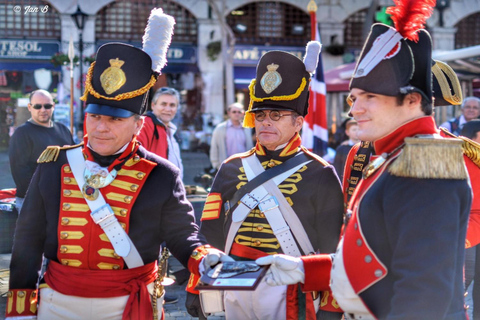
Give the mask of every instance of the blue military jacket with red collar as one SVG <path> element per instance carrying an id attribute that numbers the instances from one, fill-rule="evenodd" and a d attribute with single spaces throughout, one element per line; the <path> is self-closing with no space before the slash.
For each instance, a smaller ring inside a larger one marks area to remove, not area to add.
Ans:
<path id="1" fill-rule="evenodd" d="M 350 206 L 353 216 L 345 231 L 343 253 L 346 273 L 355 291 L 375 317 L 379 319 L 464 319 L 463 298 L 463 262 L 465 237 L 471 200 L 471 190 L 466 180 L 433 178 L 425 179 L 395 176 L 388 170 L 400 152 L 397 148 L 403 144 L 405 138 L 423 134 L 437 134 L 433 117 L 422 117 L 406 124 L 374 143 L 375 154 L 390 153 L 388 161 L 372 175 L 362 181 L 355 191 Z"/>

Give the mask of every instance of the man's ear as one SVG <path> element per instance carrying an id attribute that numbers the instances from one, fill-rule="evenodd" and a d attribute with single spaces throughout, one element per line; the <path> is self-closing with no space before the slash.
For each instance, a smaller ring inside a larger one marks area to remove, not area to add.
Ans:
<path id="1" fill-rule="evenodd" d="M 422 100 L 422 96 L 420 93 L 416 92 L 411 92 L 413 93 L 410 93 L 406 96 L 404 101 L 405 101 L 408 107 L 413 109 L 419 106 L 421 106 Z"/>
<path id="2" fill-rule="evenodd" d="M 143 116 L 141 116 L 139 120 L 136 121 L 136 125 L 137 127 L 135 131 L 135 135 L 138 135 L 144 124 L 144 121 L 145 117 Z"/>
<path id="3" fill-rule="evenodd" d="M 296 132 L 301 132 L 299 131 L 303 128 L 304 118 L 303 116 L 300 116 L 296 118 L 295 123 Z"/>

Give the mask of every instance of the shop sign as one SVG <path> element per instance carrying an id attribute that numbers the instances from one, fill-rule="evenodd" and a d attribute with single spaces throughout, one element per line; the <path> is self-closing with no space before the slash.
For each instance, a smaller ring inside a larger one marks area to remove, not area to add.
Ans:
<path id="1" fill-rule="evenodd" d="M 172 45 L 168 50 L 167 55 L 167 59 L 169 63 L 195 63 L 197 62 L 197 58 L 196 47 L 188 46 L 178 46 Z"/>
<path id="2" fill-rule="evenodd" d="M 5 39 L 0 39 L 0 58 L 17 59 L 42 60 L 49 59 L 56 53 L 60 51 L 60 43 L 56 41 L 42 40 L 27 40 Z"/>
<path id="3" fill-rule="evenodd" d="M 295 47 L 273 46 L 258 46 L 236 45 L 233 60 L 234 65 L 239 66 L 256 66 L 258 62 L 262 55 L 269 51 L 276 50 L 285 51 L 295 55 L 302 60 L 305 53 L 305 47 Z"/>
<path id="4" fill-rule="evenodd" d="M 167 59 L 168 63 L 182 63 L 193 64 L 197 62 L 197 48 L 194 46 L 180 45 L 173 43 L 169 48 L 167 52 Z M 128 44 L 138 48 L 142 48 L 142 43 L 136 42 L 122 42 Z M 105 41 L 98 41 L 97 44 L 98 47 L 109 42 Z"/>

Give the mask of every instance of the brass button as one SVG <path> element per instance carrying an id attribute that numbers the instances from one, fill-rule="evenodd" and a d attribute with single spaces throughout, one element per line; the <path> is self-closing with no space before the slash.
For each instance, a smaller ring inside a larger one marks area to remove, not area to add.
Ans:
<path id="1" fill-rule="evenodd" d="M 66 253 L 68 250 L 69 249 L 65 246 L 61 246 L 60 249 L 60 253 Z"/>
<path id="2" fill-rule="evenodd" d="M 265 228 L 261 225 L 259 225 L 255 228 L 259 231 L 261 231 Z"/>
<path id="3" fill-rule="evenodd" d="M 141 172 L 138 172 L 137 175 L 138 180 L 139 179 L 143 179 L 145 177 L 145 173 Z"/>
<path id="4" fill-rule="evenodd" d="M 133 198 L 132 196 L 125 196 L 124 201 L 124 202 L 128 204 L 131 203 L 131 202 Z"/>
<path id="5" fill-rule="evenodd" d="M 112 269 L 117 270 L 121 269 L 120 268 L 120 266 L 118 265 L 113 265 Z"/>
<path id="6" fill-rule="evenodd" d="M 71 205 L 68 203 L 64 203 L 62 207 L 64 211 L 65 210 L 67 211 L 71 209 Z"/>
<path id="7" fill-rule="evenodd" d="M 37 295 L 35 291 L 33 291 L 31 295 L 32 298 L 35 298 Z"/>
<path id="8" fill-rule="evenodd" d="M 67 239 L 68 237 L 68 232 L 61 232 L 60 234 L 60 238 L 63 239 Z"/>
<path id="9" fill-rule="evenodd" d="M 9 298 L 13 297 L 13 292 L 12 291 L 8 291 L 7 293 L 7 297 Z"/>
<path id="10" fill-rule="evenodd" d="M 71 178 L 69 177 L 64 177 L 64 183 L 70 183 L 71 182 Z"/>
<path id="11" fill-rule="evenodd" d="M 68 266 L 69 265 L 69 261 L 67 260 L 62 260 L 62 265 Z"/>
<path id="12" fill-rule="evenodd" d="M 135 155 L 133 159 L 134 162 L 136 162 L 140 161 L 140 156 L 136 155 Z"/>
<path id="13" fill-rule="evenodd" d="M 135 184 L 132 184 L 130 187 L 131 191 L 135 191 L 134 192 L 138 190 L 139 186 Z"/>
<path id="14" fill-rule="evenodd" d="M 274 161 L 272 160 L 270 160 L 267 165 L 270 169 L 271 168 L 275 166 L 276 165 Z"/>
<path id="15" fill-rule="evenodd" d="M 255 246 L 260 246 L 261 245 L 261 241 L 259 240 L 255 240 L 254 243 Z"/>
<path id="16" fill-rule="evenodd" d="M 19 291 L 17 294 L 18 297 L 21 298 L 25 297 L 26 293 L 25 291 Z"/>
<path id="17" fill-rule="evenodd" d="M 193 257 L 197 257 L 199 254 L 199 252 L 197 251 L 193 251 L 191 255 Z"/>
<path id="18" fill-rule="evenodd" d="M 128 211 L 127 209 L 121 209 L 120 211 L 120 215 L 123 217 L 125 217 L 127 215 Z"/>
<path id="19" fill-rule="evenodd" d="M 265 214 L 264 213 L 260 213 L 259 215 L 261 218 L 265 218 Z"/>
<path id="20" fill-rule="evenodd" d="M 354 157 L 354 160 L 357 160 L 358 158 L 358 156 L 356 154 Z"/>
<path id="21" fill-rule="evenodd" d="M 71 170 L 70 165 L 69 167 L 68 165 L 64 167 L 64 172 L 67 173 L 71 173 Z"/>
<path id="22" fill-rule="evenodd" d="M 61 224 L 64 225 L 68 225 L 69 223 L 69 219 L 67 218 L 62 218 Z"/>
<path id="23" fill-rule="evenodd" d="M 63 190 L 63 195 L 68 197 L 69 196 L 73 193 L 69 190 Z"/>
<path id="24" fill-rule="evenodd" d="M 350 165 L 350 169 L 352 169 L 353 171 L 354 166 L 352 165 Z"/>
<path id="25" fill-rule="evenodd" d="M 120 257 L 117 253 L 116 255 L 116 252 L 113 252 L 113 257 L 116 259 L 120 259 Z"/>

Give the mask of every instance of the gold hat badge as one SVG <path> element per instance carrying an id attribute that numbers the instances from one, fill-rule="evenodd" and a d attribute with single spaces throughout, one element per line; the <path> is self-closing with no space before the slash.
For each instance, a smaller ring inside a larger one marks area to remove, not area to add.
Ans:
<path id="1" fill-rule="evenodd" d="M 120 69 L 125 62 L 117 58 L 115 59 L 110 59 L 109 62 L 111 66 L 104 70 L 100 77 L 100 80 L 102 87 L 107 94 L 111 94 L 120 89 L 124 85 L 126 81 L 126 77 L 125 73 Z"/>
<path id="2" fill-rule="evenodd" d="M 273 63 L 269 65 L 268 64 L 267 69 L 268 71 L 263 75 L 260 81 L 261 86 L 266 93 L 269 94 L 279 86 L 282 82 L 282 78 L 280 74 L 276 71 L 278 69 L 279 65 Z"/>

